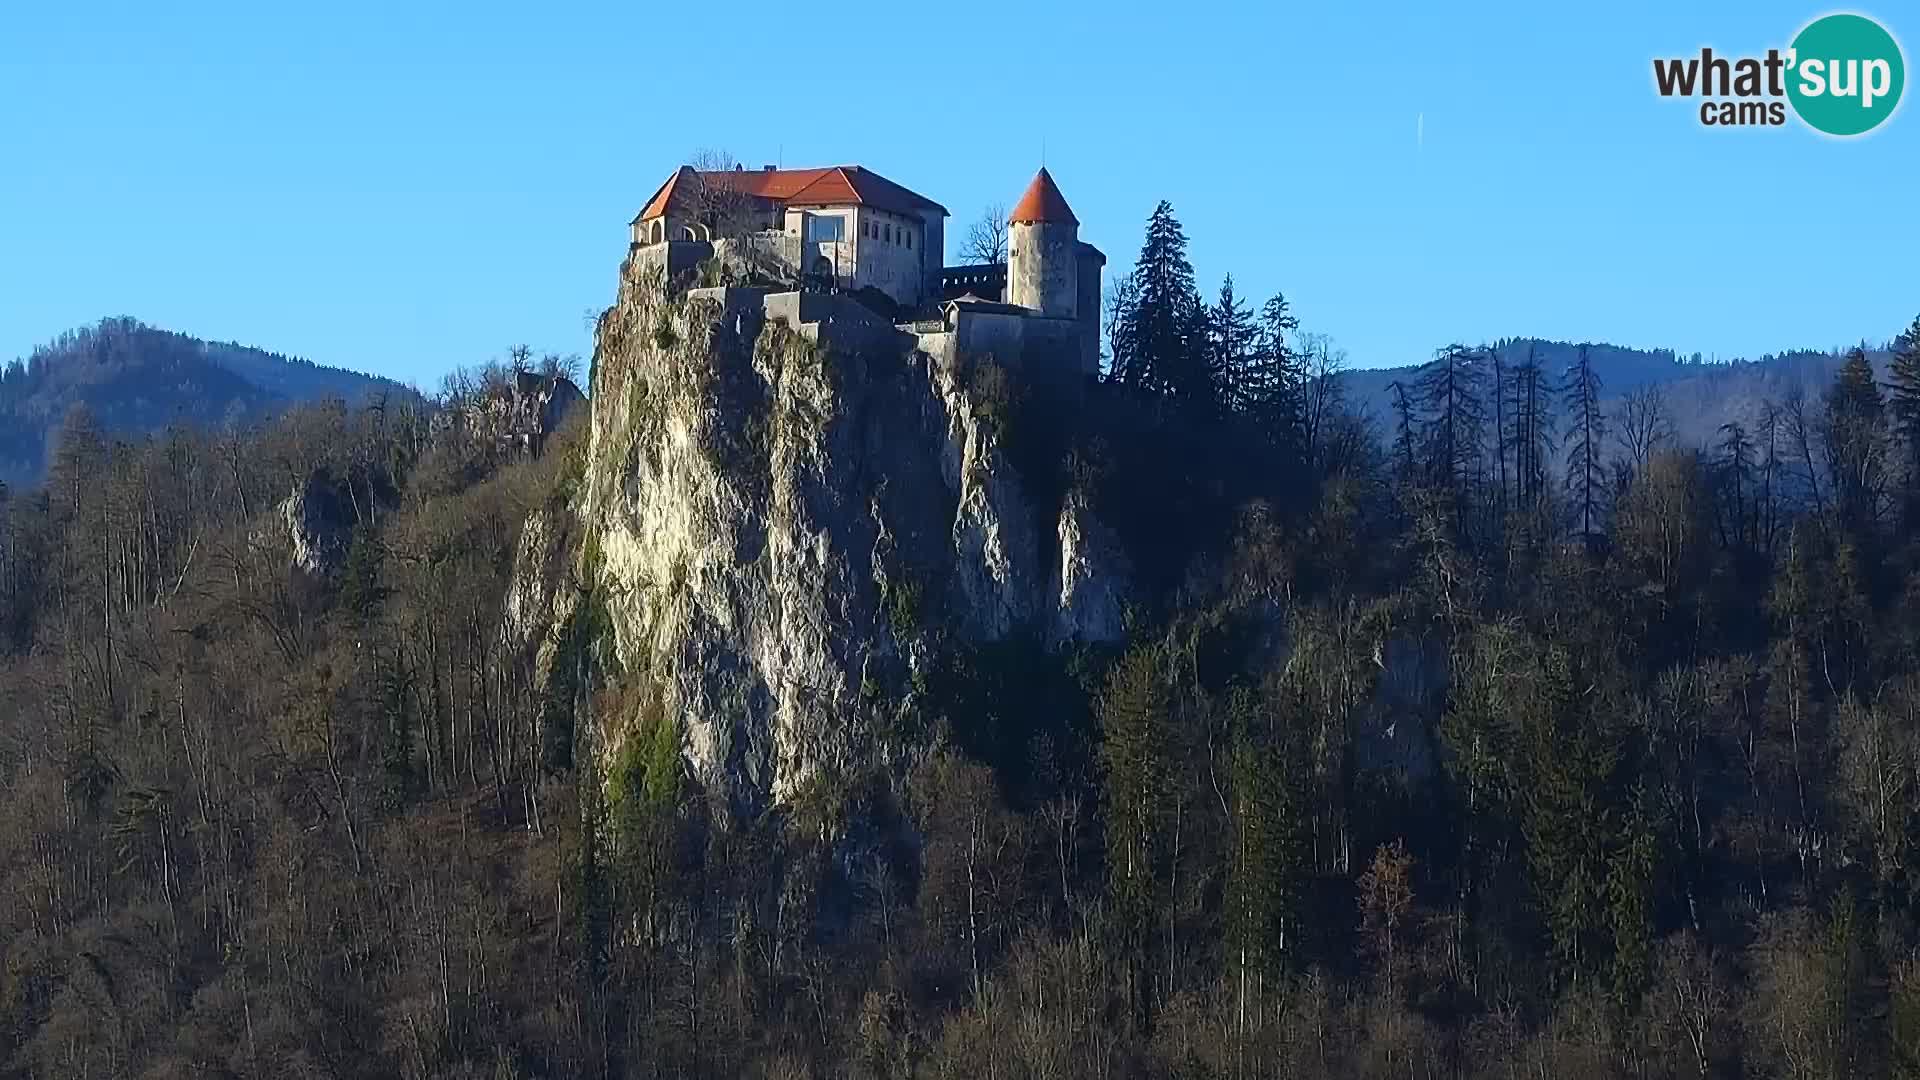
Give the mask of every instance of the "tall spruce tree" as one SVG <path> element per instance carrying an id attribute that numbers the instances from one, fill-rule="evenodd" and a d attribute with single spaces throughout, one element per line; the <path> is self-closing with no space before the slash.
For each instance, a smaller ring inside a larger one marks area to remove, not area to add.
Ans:
<path id="1" fill-rule="evenodd" d="M 1212 354 L 1211 363 L 1220 376 L 1223 406 L 1234 412 L 1249 412 L 1255 396 L 1256 369 L 1261 342 L 1260 327 L 1250 306 L 1236 294 L 1231 273 L 1225 276 L 1217 300 L 1207 313 L 1207 341 Z"/>
<path id="2" fill-rule="evenodd" d="M 1263 982 L 1282 973 L 1288 946 L 1288 928 L 1295 914 L 1297 883 L 1303 875 L 1298 779 L 1304 770 L 1291 752 L 1293 721 L 1259 731 L 1254 716 L 1261 704 L 1250 691 L 1240 690 L 1228 701 L 1232 727 L 1227 802 L 1230 833 L 1223 900 L 1226 938 L 1237 984 L 1236 1027 L 1244 1038 L 1250 1007 L 1256 1010 Z"/>
<path id="3" fill-rule="evenodd" d="M 1417 456 L 1420 418 L 1416 412 L 1416 406 L 1404 383 L 1396 379 L 1389 384 L 1390 399 L 1394 422 L 1394 434 L 1392 450 L 1393 461 L 1400 483 L 1411 483 L 1418 480 L 1418 465 Z"/>
<path id="4" fill-rule="evenodd" d="M 380 580 L 381 567 L 385 553 L 382 542 L 371 524 L 362 521 L 354 527 L 342 574 L 340 597 L 340 608 L 354 625 L 363 626 L 374 617 L 386 595 Z"/>
<path id="5" fill-rule="evenodd" d="M 1714 463 L 1714 475 L 1718 506 L 1716 517 L 1719 522 L 1722 545 L 1732 550 L 1744 550 L 1751 544 L 1747 492 L 1754 469 L 1753 441 L 1743 425 L 1737 422 L 1728 422 L 1720 428 L 1721 439 L 1718 456 Z"/>
<path id="6" fill-rule="evenodd" d="M 1552 438 L 1552 395 L 1534 346 L 1529 345 L 1525 359 L 1513 367 L 1507 378 L 1507 399 L 1505 408 L 1509 427 L 1507 451 L 1511 455 L 1515 501 L 1520 506 L 1533 507 L 1546 492 L 1547 450 Z"/>
<path id="7" fill-rule="evenodd" d="M 1598 534 L 1606 489 L 1606 477 L 1603 456 L 1606 418 L 1600 404 L 1601 380 L 1590 359 L 1588 348 L 1584 343 L 1578 349 L 1575 363 L 1569 368 L 1562 390 L 1568 417 L 1566 482 L 1583 538 L 1591 538 Z"/>
<path id="8" fill-rule="evenodd" d="M 1869 529 L 1876 520 L 1880 497 L 1884 489 L 1882 478 L 1885 444 L 1885 402 L 1863 349 L 1855 348 L 1849 353 L 1826 396 L 1822 432 L 1835 511 L 1843 525 L 1859 535 Z"/>
<path id="9" fill-rule="evenodd" d="M 1523 750 L 1527 758 L 1522 823 L 1537 906 L 1548 929 L 1562 976 L 1575 978 L 1596 965 L 1607 928 L 1606 896 L 1610 850 L 1618 827 L 1613 797 L 1620 757 L 1618 737 L 1576 682 L 1573 660 L 1563 647 L 1553 646 L 1541 657 L 1524 717 Z"/>
<path id="10" fill-rule="evenodd" d="M 1916 316 L 1912 325 L 1896 340 L 1888 372 L 1888 407 L 1893 429 L 1900 442 L 1903 486 L 1909 507 L 1920 502 L 1920 316 Z"/>
<path id="11" fill-rule="evenodd" d="M 1201 409 L 1217 409 L 1221 404 L 1220 374 L 1206 343 L 1206 309 L 1196 290 L 1184 232 L 1169 203 L 1161 201 L 1149 220 L 1145 242 L 1133 273 L 1135 292 L 1126 310 L 1119 313 L 1124 356 L 1116 357 L 1116 375 L 1122 384 L 1163 393 Z"/>
<path id="12" fill-rule="evenodd" d="M 1506 390 L 1508 371 L 1501 350 L 1496 346 L 1483 349 L 1488 362 L 1491 385 L 1488 397 L 1493 410 L 1492 446 L 1497 492 L 1493 507 L 1497 514 L 1504 515 L 1509 504 L 1508 453 L 1510 438 L 1511 413 L 1507 409 L 1508 400 Z"/>
<path id="13" fill-rule="evenodd" d="M 1306 450 L 1304 386 L 1302 366 L 1292 341 L 1299 324 L 1283 294 L 1276 293 L 1265 302 L 1259 314 L 1254 358 L 1248 382 L 1247 409 L 1273 442 L 1304 454 Z"/>
<path id="14" fill-rule="evenodd" d="M 1899 511 L 1909 533 L 1916 521 L 1920 521 L 1920 315 L 1914 315 L 1914 321 L 1904 334 L 1893 340 L 1893 359 L 1887 363 L 1887 410 L 1897 445 L 1899 472 L 1895 478 L 1899 484 Z"/>
<path id="15" fill-rule="evenodd" d="M 1428 418 L 1424 438 L 1426 483 L 1447 495 L 1452 505 L 1452 523 L 1457 536 L 1465 530 L 1474 481 L 1480 465 L 1486 418 L 1482 354 L 1457 344 L 1445 347 L 1420 373 L 1417 391 Z"/>
<path id="16" fill-rule="evenodd" d="M 1153 1010 L 1157 936 L 1151 928 L 1165 890 L 1166 805 L 1172 788 L 1170 736 L 1168 731 L 1170 698 L 1162 650 L 1141 645 L 1120 659 L 1110 674 L 1097 708 L 1103 732 L 1100 752 L 1107 847 L 1108 882 L 1117 953 L 1131 969 L 1131 1002 L 1139 1020 L 1145 1022 Z"/>

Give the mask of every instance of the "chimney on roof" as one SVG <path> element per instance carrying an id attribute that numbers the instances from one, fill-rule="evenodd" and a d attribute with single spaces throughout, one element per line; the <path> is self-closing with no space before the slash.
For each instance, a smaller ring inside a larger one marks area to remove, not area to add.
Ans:
<path id="1" fill-rule="evenodd" d="M 763 171 L 768 172 L 778 171 L 776 165 L 771 164 L 763 165 Z"/>

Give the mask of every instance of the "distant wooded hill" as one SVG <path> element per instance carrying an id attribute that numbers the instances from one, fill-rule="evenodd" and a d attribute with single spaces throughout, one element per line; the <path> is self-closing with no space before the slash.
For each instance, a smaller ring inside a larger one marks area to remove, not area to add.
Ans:
<path id="1" fill-rule="evenodd" d="M 385 394 L 418 397 L 413 390 L 396 382 L 234 343 L 210 342 L 120 317 L 66 333 L 0 370 L 0 482 L 17 487 L 38 483 L 44 472 L 51 444 L 68 412 L 78 404 L 88 407 L 106 432 L 125 437 L 155 433 L 177 424 L 208 428 L 257 420 L 300 402 L 335 396 L 354 404 Z"/>
<path id="2" fill-rule="evenodd" d="M 0 483 L 18 487 L 39 482 L 62 420 L 74 405 L 85 404 L 108 433 L 135 437 L 179 424 L 208 428 L 254 421 L 299 402 L 336 396 L 354 404 L 385 394 L 418 395 L 398 382 L 235 343 L 211 342 L 121 317 L 71 331 L 0 370 Z M 1817 397 L 1831 382 L 1845 351 L 1791 351 L 1753 361 L 1703 362 L 1664 350 L 1644 350 L 1592 343 L 1586 347 L 1602 381 L 1603 399 L 1610 411 L 1627 392 L 1652 383 L 1661 385 L 1676 440 L 1685 445 L 1708 445 L 1729 420 L 1750 424 L 1765 402 L 1783 403 L 1797 393 Z M 1421 369 L 1412 367 L 1349 370 L 1344 376 L 1349 403 L 1375 419 L 1378 432 L 1389 431 L 1391 384 L 1398 379 L 1410 387 Z M 1556 385 L 1581 347 L 1567 342 L 1517 337 L 1493 345 L 1507 366 L 1523 363 L 1529 352 Z M 1870 352 L 1877 370 L 1885 367 L 1885 351 Z"/>
<path id="3" fill-rule="evenodd" d="M 1641 350 L 1605 344 L 1588 344 L 1589 357 L 1602 382 L 1602 403 L 1610 413 L 1629 391 L 1652 384 L 1660 385 L 1675 441 L 1682 445 L 1707 445 L 1717 440 L 1723 424 L 1738 422 L 1751 427 L 1765 402 L 1783 403 L 1799 393 L 1814 401 L 1830 386 L 1847 350 L 1818 351 L 1798 350 L 1763 356 L 1756 361 L 1704 362 L 1697 356 L 1682 359 L 1670 350 Z M 1391 429 L 1391 385 L 1399 380 L 1411 391 L 1420 371 L 1419 365 L 1395 368 L 1355 369 L 1345 374 L 1347 398 L 1360 412 L 1374 418 L 1376 429 L 1384 437 Z M 1577 357 L 1580 344 L 1519 337 L 1498 342 L 1493 347 L 1508 368 L 1526 361 L 1530 349 L 1552 386 L 1558 386 Z M 1888 356 L 1884 348 L 1870 348 L 1868 354 L 1876 370 L 1883 373 Z"/>

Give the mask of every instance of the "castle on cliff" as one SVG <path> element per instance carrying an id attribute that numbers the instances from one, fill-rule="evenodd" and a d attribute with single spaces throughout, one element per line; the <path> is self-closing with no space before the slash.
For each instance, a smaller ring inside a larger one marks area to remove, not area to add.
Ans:
<path id="1" fill-rule="evenodd" d="M 870 308 L 884 308 L 897 329 L 918 336 L 922 350 L 943 357 L 988 356 L 1011 363 L 1070 360 L 1082 374 L 1096 374 L 1099 368 L 1100 316 L 1104 254 L 1078 238 L 1078 221 L 1047 169 L 1040 169 L 1009 215 L 1006 264 L 947 266 L 944 262 L 945 207 L 860 165 L 821 168 L 700 171 L 684 165 L 665 181 L 631 222 L 631 256 L 638 265 L 659 267 L 671 277 L 716 258 L 752 280 L 787 283 L 799 293 L 864 295 Z M 808 309 L 797 295 L 789 302 L 796 314 Z"/>

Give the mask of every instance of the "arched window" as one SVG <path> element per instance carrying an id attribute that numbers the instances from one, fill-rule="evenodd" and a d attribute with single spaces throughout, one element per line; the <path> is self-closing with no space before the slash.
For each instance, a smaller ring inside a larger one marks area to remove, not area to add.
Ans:
<path id="1" fill-rule="evenodd" d="M 660 219 L 656 219 L 650 224 L 649 233 L 649 243 L 655 243 L 661 242 L 664 238 L 664 222 Z"/>

